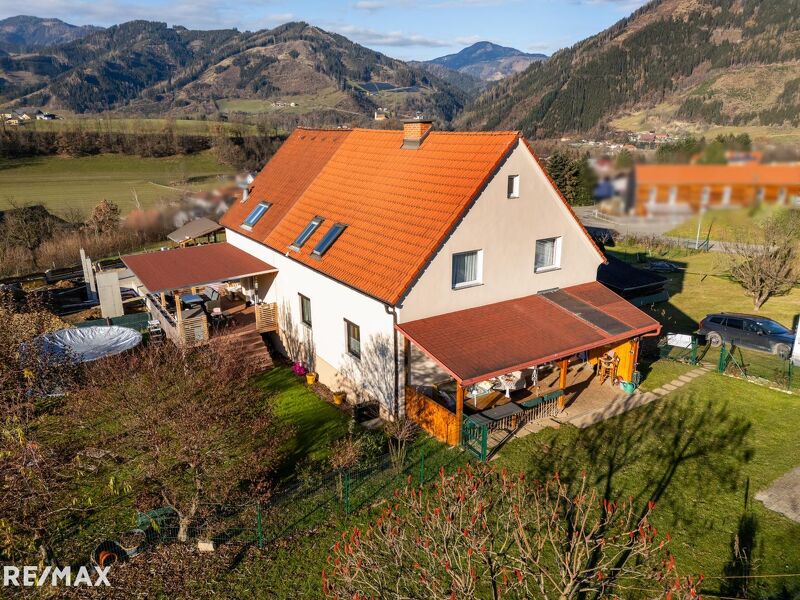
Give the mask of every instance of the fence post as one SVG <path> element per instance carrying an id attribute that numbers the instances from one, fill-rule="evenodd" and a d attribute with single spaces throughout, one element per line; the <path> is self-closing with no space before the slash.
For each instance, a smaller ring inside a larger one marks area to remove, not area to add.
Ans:
<path id="1" fill-rule="evenodd" d="M 691 345 L 691 365 L 697 365 L 697 354 L 698 344 L 697 337 L 693 335 Z"/>
<path id="2" fill-rule="evenodd" d="M 419 484 L 421 487 L 424 483 L 425 477 L 425 446 L 423 446 L 421 452 L 420 472 L 419 475 Z"/>
<path id="3" fill-rule="evenodd" d="M 720 354 L 718 364 L 718 373 L 725 373 L 726 363 L 726 347 L 724 343 L 720 346 Z"/>
<path id="4" fill-rule="evenodd" d="M 259 501 L 257 504 L 257 533 L 258 545 L 259 549 L 263 549 L 264 541 L 263 534 L 262 521 L 261 506 Z"/>

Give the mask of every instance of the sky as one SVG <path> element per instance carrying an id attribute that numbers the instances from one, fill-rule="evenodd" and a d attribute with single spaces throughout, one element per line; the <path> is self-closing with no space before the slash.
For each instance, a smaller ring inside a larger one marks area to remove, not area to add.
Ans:
<path id="1" fill-rule="evenodd" d="M 604 29 L 644 4 L 645 0 L 238 0 L 25 0 L 0 0 L 0 19 L 23 13 L 41 17 L 55 17 L 74 24 L 92 24 L 106 26 L 134 19 L 157 20 L 194 29 L 234 28 L 253 31 L 272 27 L 288 21 L 302 20 L 327 30 L 338 32 L 363 45 L 403 60 L 425 60 L 455 52 L 475 42 L 485 40 L 529 52 L 550 54 Z"/>

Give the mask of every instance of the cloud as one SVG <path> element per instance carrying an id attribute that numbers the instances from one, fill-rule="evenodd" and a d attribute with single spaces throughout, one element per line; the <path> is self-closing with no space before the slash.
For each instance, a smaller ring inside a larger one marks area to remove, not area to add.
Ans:
<path id="1" fill-rule="evenodd" d="M 371 12 L 382 9 L 387 7 L 386 2 L 379 1 L 375 0 L 362 0 L 354 3 L 353 8 L 357 10 L 362 10 Z"/>
<path id="2" fill-rule="evenodd" d="M 329 28 L 363 45 L 369 45 L 392 47 L 452 47 L 452 42 L 415 34 L 411 34 L 398 31 L 381 32 L 373 29 L 349 25 L 333 25 Z"/>

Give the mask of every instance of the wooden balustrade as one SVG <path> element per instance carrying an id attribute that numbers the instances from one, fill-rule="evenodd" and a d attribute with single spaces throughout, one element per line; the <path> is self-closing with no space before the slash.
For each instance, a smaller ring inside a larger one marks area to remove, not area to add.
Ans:
<path id="1" fill-rule="evenodd" d="M 438 439 L 452 445 L 458 445 L 461 426 L 455 413 L 428 397 L 418 392 L 412 386 L 406 386 L 405 391 L 405 403 L 406 414 L 426 431 Z"/>
<path id="2" fill-rule="evenodd" d="M 255 305 L 256 328 L 259 333 L 275 332 L 278 331 L 278 310 L 277 303 L 263 303 Z"/>

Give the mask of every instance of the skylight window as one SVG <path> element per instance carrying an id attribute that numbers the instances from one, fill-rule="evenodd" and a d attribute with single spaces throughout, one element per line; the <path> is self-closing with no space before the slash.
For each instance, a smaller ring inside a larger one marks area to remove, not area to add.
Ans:
<path id="1" fill-rule="evenodd" d="M 245 220 L 241 227 L 250 230 L 256 224 L 271 206 L 271 204 L 266 202 L 260 202 L 252 211 Z"/>
<path id="2" fill-rule="evenodd" d="M 312 251 L 313 256 L 320 257 L 328 250 L 345 229 L 348 225 L 340 223 L 334 223 L 328 231 Z"/>
<path id="3" fill-rule="evenodd" d="M 301 232 L 292 244 L 291 247 L 295 250 L 299 250 L 314 233 L 324 220 L 322 217 L 316 216 L 311 220 Z"/>

